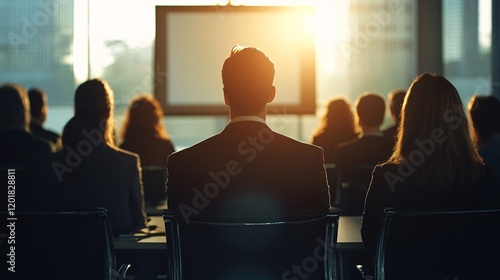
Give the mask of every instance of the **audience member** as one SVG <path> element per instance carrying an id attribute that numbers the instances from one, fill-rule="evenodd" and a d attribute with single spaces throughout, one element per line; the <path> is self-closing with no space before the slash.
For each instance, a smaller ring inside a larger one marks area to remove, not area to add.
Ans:
<path id="1" fill-rule="evenodd" d="M 62 137 L 63 150 L 41 158 L 34 171 L 34 193 L 33 205 L 42 208 L 72 209 L 81 208 L 106 207 L 109 217 L 114 232 L 128 231 L 145 226 L 146 217 L 144 207 L 142 183 L 140 173 L 140 164 L 139 157 L 135 154 L 116 148 L 113 135 L 113 93 L 105 81 L 97 79 L 85 81 L 75 91 L 75 114 L 64 127 Z"/>
<path id="2" fill-rule="evenodd" d="M 147 95 L 142 95 L 133 99 L 126 113 L 123 128 L 122 126 L 121 137 L 123 141 L 120 148 L 136 153 L 139 155 L 141 161 L 146 207 L 154 207 L 162 203 L 165 199 L 166 164 L 168 156 L 175 151 L 173 144 L 162 124 L 163 111 L 159 103 L 154 97 Z"/>
<path id="3" fill-rule="evenodd" d="M 496 185 L 497 186 L 496 190 L 500 195 L 500 101 L 494 96 L 479 96 L 475 95 L 471 99 L 469 103 L 468 109 L 471 119 L 479 154 L 487 165 L 491 166 L 495 173 Z"/>
<path id="4" fill-rule="evenodd" d="M 443 77 L 435 74 L 424 73 L 414 80 L 408 91 L 402 108 L 401 123 L 398 133 L 396 146 L 390 159 L 375 168 L 370 186 L 366 197 L 361 230 L 363 242 L 369 250 L 374 251 L 385 207 L 465 207 L 482 204 L 490 203 L 494 180 L 492 170 L 485 165 L 474 146 L 469 130 L 468 122 L 462 107 L 461 99 L 455 87 Z M 432 270 L 429 266 L 424 269 L 418 267 L 407 276 L 417 277 L 412 273 L 427 273 Z M 414 260 L 423 260 L 434 256 L 416 255 Z M 411 232 L 406 232 L 408 239 L 414 238 Z M 445 279 L 434 274 L 432 279 Z M 431 279 L 424 276 L 417 279 Z M 405 266 L 413 265 L 406 262 Z M 436 262 L 436 266 L 442 266 Z"/>
<path id="5" fill-rule="evenodd" d="M 167 184 L 168 204 L 170 208 L 180 212 L 187 221 L 201 214 L 229 214 L 243 215 L 256 211 L 267 217 L 279 217 L 295 211 L 321 211 L 329 209 L 329 189 L 326 179 L 322 150 L 316 146 L 305 144 L 272 131 L 266 124 L 266 105 L 275 99 L 276 89 L 273 85 L 274 73 L 274 64 L 261 50 L 251 47 L 236 46 L 232 48 L 230 56 L 225 60 L 222 70 L 223 89 L 225 102 L 229 107 L 230 121 L 222 132 L 195 145 L 170 155 L 167 166 L 168 176 Z"/>
<path id="6" fill-rule="evenodd" d="M 357 99 L 356 108 L 359 126 L 362 132 L 361 137 L 341 144 L 336 149 L 338 167 L 347 168 L 365 165 L 374 165 L 388 159 L 391 153 L 394 144 L 386 139 L 380 129 L 384 119 L 385 113 L 385 103 L 382 96 L 372 93 L 364 93 Z"/>
<path id="7" fill-rule="evenodd" d="M 26 206 L 24 197 L 31 180 L 31 166 L 38 157 L 51 153 L 52 149 L 51 145 L 47 142 L 29 133 L 28 126 L 30 119 L 29 113 L 30 109 L 28 98 L 26 91 L 22 86 L 15 84 L 4 84 L 0 86 L 0 169 L 5 179 L 10 169 L 15 177 L 16 208 L 20 209 Z M 7 207 L 7 192 L 14 190 L 6 186 L 7 180 L 0 191 L 2 199 L 0 203 L 0 209 L 4 211 Z"/>
<path id="8" fill-rule="evenodd" d="M 29 126 L 31 133 L 50 142 L 54 146 L 55 150 L 61 149 L 61 140 L 60 135 L 44 128 L 43 125 L 47 117 L 48 113 L 47 97 L 44 91 L 37 88 L 33 88 L 28 91 L 28 94 L 30 103 L 31 121 Z"/>
<path id="9" fill-rule="evenodd" d="M 347 99 L 343 98 L 334 98 L 329 101 L 325 113 L 321 119 L 311 138 L 311 143 L 318 146 L 322 147 L 324 152 L 325 163 L 335 163 L 335 148 L 340 144 L 357 138 L 357 134 L 354 115 L 351 108 L 351 105 Z"/>
<path id="10" fill-rule="evenodd" d="M 401 117 L 400 115 L 403 102 L 406 94 L 406 90 L 402 89 L 397 89 L 390 92 L 388 96 L 390 104 L 389 104 L 391 115 L 393 119 L 394 124 L 390 127 L 383 131 L 384 135 L 390 139 L 395 141 L 396 133 L 397 133 L 397 129 L 399 125 Z"/>
<path id="11" fill-rule="evenodd" d="M 30 122 L 30 106 L 26 91 L 22 86 L 15 84 L 5 84 L 0 87 L 0 166 L 7 168 L 26 168 L 30 166 L 37 157 L 51 152 L 52 149 L 49 143 L 29 133 L 28 126 Z"/>
<path id="12" fill-rule="evenodd" d="M 225 60 L 222 69 L 222 76 L 224 99 L 229 108 L 230 121 L 221 132 L 195 145 L 171 154 L 167 163 L 168 178 L 167 183 L 168 207 L 179 213 L 187 224 L 192 220 L 214 215 L 222 219 L 234 219 L 247 221 L 274 221 L 288 218 L 297 214 L 308 215 L 319 212 L 324 213 L 329 210 L 329 187 L 327 182 L 322 149 L 316 146 L 300 142 L 273 131 L 266 125 L 266 106 L 275 99 L 276 89 L 273 84 L 275 70 L 272 61 L 260 50 L 253 47 L 244 47 L 236 45 L 232 48 L 230 56 Z M 204 267 L 197 271 L 183 271 L 183 277 L 191 279 L 236 279 L 246 275 L 258 273 L 260 279 L 272 279 L 281 278 L 286 268 L 280 267 L 281 259 L 270 257 L 253 262 L 248 258 L 243 259 L 236 256 L 226 255 L 216 249 L 208 253 L 201 252 L 193 261 Z M 257 248 L 275 242 L 276 235 L 259 235 L 259 242 L 253 245 Z M 223 241 L 226 246 L 236 246 L 241 249 L 240 235 L 236 234 Z M 307 252 L 291 250 L 286 258 L 300 259 Z M 319 269 L 307 275 L 311 279 L 316 279 L 323 271 Z M 310 244 L 304 239 L 302 245 L 312 245 L 311 251 L 318 244 Z M 208 233 L 199 233 L 203 239 Z"/>
<path id="13" fill-rule="evenodd" d="M 371 172 L 376 164 L 384 161 L 388 159 L 391 153 L 394 144 L 392 139 L 386 138 L 380 129 L 383 122 L 385 114 L 385 102 L 382 96 L 372 93 L 364 93 L 358 97 L 356 104 L 357 120 L 362 133 L 359 138 L 338 145 L 336 149 L 337 177 L 338 184 L 334 186 L 334 201 L 339 207 L 342 215 L 361 215 L 363 210 L 364 201 L 371 178 Z"/>

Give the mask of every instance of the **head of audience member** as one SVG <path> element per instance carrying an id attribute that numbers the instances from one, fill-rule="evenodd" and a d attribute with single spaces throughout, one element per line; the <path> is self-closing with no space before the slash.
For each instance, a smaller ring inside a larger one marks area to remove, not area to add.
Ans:
<path id="1" fill-rule="evenodd" d="M 442 190 L 447 190 L 452 187 L 457 187 L 471 185 L 479 173 L 479 164 L 483 164 L 472 140 L 467 119 L 464 112 L 461 99 L 455 87 L 446 79 L 439 75 L 431 73 L 425 73 L 416 77 L 409 89 L 404 101 L 401 116 L 401 123 L 394 152 L 389 162 L 400 164 L 404 162 L 411 165 L 411 167 L 422 186 L 434 186 Z"/>
<path id="2" fill-rule="evenodd" d="M 34 121 L 40 124 L 40 125 L 44 123 L 46 119 L 48 110 L 47 103 L 47 98 L 45 93 L 42 89 L 36 88 L 31 88 L 28 92 L 31 110 L 31 116 L 32 120 L 30 121 Z"/>
<path id="3" fill-rule="evenodd" d="M 348 99 L 342 97 L 330 99 L 327 105 L 326 110 L 317 129 L 316 133 L 323 133 L 328 131 L 332 131 L 332 133 L 340 133 L 345 134 L 356 135 L 356 131 L 355 118 L 351 105 Z"/>
<path id="4" fill-rule="evenodd" d="M 0 86 L 0 128 L 17 128 L 21 129 L 28 130 L 29 125 L 30 121 L 30 106 L 26 90 L 21 86 L 17 84 L 4 84 Z"/>
<path id="5" fill-rule="evenodd" d="M 272 102 L 275 96 L 275 89 L 273 82 L 275 71 L 273 62 L 259 49 L 252 47 L 245 47 L 237 45 L 231 49 L 230 56 L 225 60 L 222 70 L 222 78 L 225 103 L 229 106 L 231 118 L 244 115 L 256 115 L 265 118 L 266 104 Z"/>
<path id="6" fill-rule="evenodd" d="M 397 89 L 392 91 L 388 94 L 390 110 L 395 124 L 398 125 L 400 122 L 400 117 L 402 105 L 406 94 L 406 90 L 402 89 Z"/>
<path id="7" fill-rule="evenodd" d="M 153 97 L 149 95 L 139 95 L 131 100 L 131 102 L 125 114 L 124 122 L 121 133 L 121 138 L 124 140 L 131 140 L 135 139 L 139 140 L 144 139 L 169 139 L 169 138 L 162 123 L 163 111 L 158 101 Z"/>
<path id="8" fill-rule="evenodd" d="M 382 125 L 385 115 L 385 102 L 383 97 L 377 94 L 373 93 L 364 93 L 358 97 L 356 104 L 356 110 L 358 118 L 358 123 L 360 127 L 364 133 L 369 132 L 376 132 L 380 131 L 380 126 Z"/>
<path id="9" fill-rule="evenodd" d="M 500 101 L 494 96 L 482 96 L 474 95 L 469 102 L 468 106 L 468 110 L 471 118 L 473 130 L 475 134 L 478 146 L 479 146 L 488 141 L 491 137 L 497 133 L 500 133 Z"/>
<path id="10" fill-rule="evenodd" d="M 75 93 L 74 104 L 75 114 L 68 122 L 64 128 L 62 136 L 63 146 L 71 146 L 75 149 L 82 140 L 87 141 L 93 140 L 93 144 L 97 145 L 101 144 L 105 144 L 109 146 L 115 146 L 113 118 L 113 93 L 106 81 L 99 79 L 93 79 L 85 82 L 78 86 Z"/>

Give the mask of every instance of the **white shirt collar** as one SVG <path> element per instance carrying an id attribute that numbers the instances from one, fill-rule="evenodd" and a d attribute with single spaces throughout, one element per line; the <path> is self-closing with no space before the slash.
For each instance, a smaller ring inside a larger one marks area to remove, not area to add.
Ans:
<path id="1" fill-rule="evenodd" d="M 259 117 L 255 116 L 237 116 L 239 117 L 232 118 L 229 122 L 229 124 L 244 121 L 252 121 L 259 122 L 265 124 L 266 124 L 266 121 L 263 119 Z"/>

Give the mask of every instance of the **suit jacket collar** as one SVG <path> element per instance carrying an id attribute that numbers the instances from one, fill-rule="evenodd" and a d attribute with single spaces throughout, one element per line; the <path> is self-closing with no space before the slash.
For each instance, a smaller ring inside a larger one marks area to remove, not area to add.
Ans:
<path id="1" fill-rule="evenodd" d="M 259 130 L 264 128 L 266 129 L 270 129 L 267 125 L 267 124 L 261 122 L 248 120 L 243 120 L 245 121 L 231 122 L 227 125 L 226 126 L 222 132 L 222 133 L 231 132 L 242 132 L 240 131 L 249 132 Z"/>

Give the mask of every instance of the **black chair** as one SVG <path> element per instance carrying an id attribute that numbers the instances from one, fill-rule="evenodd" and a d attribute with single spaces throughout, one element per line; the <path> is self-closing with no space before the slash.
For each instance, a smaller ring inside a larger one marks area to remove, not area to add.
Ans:
<path id="1" fill-rule="evenodd" d="M 200 279 L 255 279 L 263 280 L 270 279 L 316 279 L 335 279 L 337 274 L 334 252 L 337 236 L 339 212 L 333 209 L 329 212 L 318 215 L 312 215 L 292 217 L 278 221 L 256 222 L 235 221 L 230 219 L 208 218 L 193 220 L 186 223 L 182 217 L 170 210 L 165 211 L 164 217 L 167 240 L 167 249 L 169 257 L 169 279 L 173 280 Z"/>
<path id="2" fill-rule="evenodd" d="M 385 214 L 375 255 L 375 266 L 374 277 L 365 275 L 365 279 L 385 280 L 398 279 L 418 280 L 425 279 L 457 279 L 461 280 L 474 279 L 500 279 L 498 268 L 500 264 L 500 208 L 488 208 L 467 210 L 461 209 L 396 209 L 390 208 L 385 210 Z"/>
<path id="3" fill-rule="evenodd" d="M 331 193 L 334 206 L 340 208 L 340 215 L 345 215 L 358 216 L 362 215 L 365 197 L 371 180 L 371 175 L 375 165 L 366 165 L 351 167 L 347 167 L 341 168 L 334 165 L 325 165 L 330 186 L 333 190 Z"/>
<path id="4" fill-rule="evenodd" d="M 0 212 L 0 219 L 10 227 L 2 226 L 0 232 L 0 246 L 2 254 L 2 259 L 7 256 L 7 260 L 2 261 L 2 270 L 0 274 L 0 279 L 107 279 L 122 279 L 126 277 L 126 268 L 121 276 L 115 273 L 115 259 L 112 234 L 105 209 L 84 211 L 4 211 Z M 15 272 L 9 271 L 10 266 Z"/>

